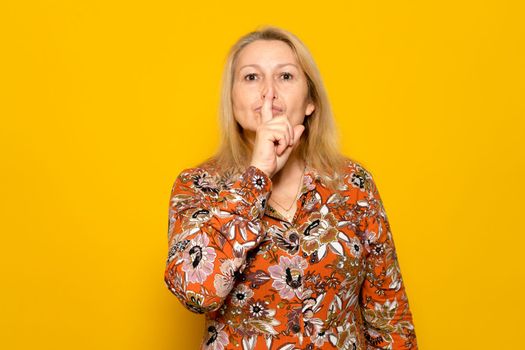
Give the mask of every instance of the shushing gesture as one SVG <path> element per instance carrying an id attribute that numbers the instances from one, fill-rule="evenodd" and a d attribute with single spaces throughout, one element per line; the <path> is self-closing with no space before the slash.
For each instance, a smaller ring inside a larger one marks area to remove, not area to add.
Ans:
<path id="1" fill-rule="evenodd" d="M 266 94 L 261 110 L 261 122 L 257 128 L 253 152 L 252 155 L 251 165 L 255 166 L 262 170 L 271 178 L 275 173 L 279 172 L 286 163 L 290 155 L 300 142 L 300 138 L 305 128 L 303 125 L 292 126 L 289 121 L 286 115 L 273 116 L 272 107 L 272 94 Z"/>

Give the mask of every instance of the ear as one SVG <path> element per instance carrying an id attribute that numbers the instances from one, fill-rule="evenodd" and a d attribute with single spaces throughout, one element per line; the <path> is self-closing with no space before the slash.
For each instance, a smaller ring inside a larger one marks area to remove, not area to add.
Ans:
<path id="1" fill-rule="evenodd" d="M 315 104 L 314 106 L 313 102 L 309 102 L 306 107 L 305 115 L 308 116 L 309 116 L 313 113 L 315 109 Z"/>

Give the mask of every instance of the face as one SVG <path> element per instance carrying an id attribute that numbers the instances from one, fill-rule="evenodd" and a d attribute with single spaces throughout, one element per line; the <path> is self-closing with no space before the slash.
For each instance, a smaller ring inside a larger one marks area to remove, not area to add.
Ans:
<path id="1" fill-rule="evenodd" d="M 239 53 L 234 69 L 234 73 L 232 93 L 233 110 L 235 119 L 242 126 L 244 134 L 253 140 L 258 126 L 261 122 L 261 108 L 266 94 L 270 94 L 273 98 L 272 111 L 274 116 L 286 115 L 292 127 L 303 123 L 305 116 L 311 114 L 315 108 L 314 104 L 308 99 L 308 89 L 306 77 L 297 60 L 291 48 L 284 42 L 277 40 L 256 40 L 243 48 Z"/>

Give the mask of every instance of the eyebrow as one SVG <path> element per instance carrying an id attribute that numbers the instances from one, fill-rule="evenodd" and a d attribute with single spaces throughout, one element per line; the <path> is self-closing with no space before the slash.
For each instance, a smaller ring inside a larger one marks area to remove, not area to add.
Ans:
<path id="1" fill-rule="evenodd" d="M 279 68 L 281 67 L 290 65 L 295 67 L 295 68 L 299 69 L 297 65 L 292 63 L 283 63 L 281 64 L 277 64 L 276 67 Z M 239 71 L 243 69 L 244 68 L 252 66 L 253 67 L 261 68 L 260 65 L 256 64 L 247 64 L 249 65 L 245 65 L 239 68 Z"/>

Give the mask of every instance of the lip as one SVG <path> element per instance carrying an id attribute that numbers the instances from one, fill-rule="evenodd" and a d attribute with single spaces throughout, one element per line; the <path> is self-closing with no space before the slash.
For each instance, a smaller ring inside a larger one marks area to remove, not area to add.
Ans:
<path id="1" fill-rule="evenodd" d="M 278 107 L 273 106 L 272 109 L 273 112 L 279 112 L 279 113 L 283 112 L 283 109 Z M 255 108 L 256 113 L 257 112 L 261 112 L 262 106 Z"/>

